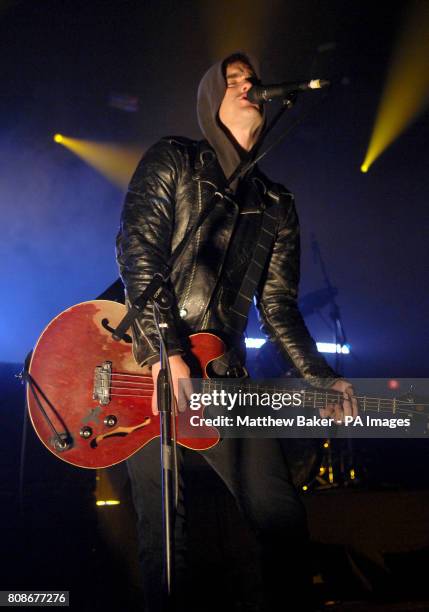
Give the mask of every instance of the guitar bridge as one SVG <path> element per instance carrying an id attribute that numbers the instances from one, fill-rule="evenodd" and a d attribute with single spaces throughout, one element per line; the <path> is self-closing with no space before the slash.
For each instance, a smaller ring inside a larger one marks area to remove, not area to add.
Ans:
<path id="1" fill-rule="evenodd" d="M 106 361 L 100 366 L 96 366 L 94 376 L 93 399 L 98 400 L 100 405 L 105 406 L 109 404 L 111 398 L 110 393 L 112 369 L 112 362 Z"/>

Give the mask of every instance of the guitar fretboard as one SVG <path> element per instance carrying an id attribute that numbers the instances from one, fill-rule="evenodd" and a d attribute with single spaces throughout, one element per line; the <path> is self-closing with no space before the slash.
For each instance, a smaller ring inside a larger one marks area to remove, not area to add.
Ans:
<path id="1" fill-rule="evenodd" d="M 223 392 L 236 395 L 242 405 L 253 405 L 248 402 L 253 398 L 256 406 L 257 399 L 265 395 L 272 397 L 276 395 L 290 395 L 293 402 L 294 393 L 299 399 L 299 406 L 308 409 L 320 409 L 332 404 L 341 404 L 345 398 L 343 394 L 329 389 L 296 388 L 286 385 L 270 385 L 253 383 L 249 381 L 241 379 L 239 383 L 233 379 L 203 379 L 202 384 L 202 392 L 210 394 Z M 356 395 L 351 398 L 356 401 L 360 412 L 388 412 L 393 414 L 422 415 L 429 417 L 429 403 L 421 402 L 415 402 L 412 397 L 408 398 L 386 398 L 367 395 Z"/>

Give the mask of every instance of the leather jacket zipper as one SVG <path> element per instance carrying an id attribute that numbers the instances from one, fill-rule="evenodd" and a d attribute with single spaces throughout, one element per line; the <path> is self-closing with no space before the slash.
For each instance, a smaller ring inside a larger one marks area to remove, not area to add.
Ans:
<path id="1" fill-rule="evenodd" d="M 185 308 L 190 292 L 193 280 L 195 275 L 197 264 L 197 260 L 200 241 L 201 233 L 201 227 L 199 227 L 196 234 L 196 246 L 194 260 L 189 282 L 182 302 L 179 306 L 180 310 Z M 202 206 L 201 187 L 201 184 L 202 183 L 198 182 L 198 216 L 201 212 Z"/>

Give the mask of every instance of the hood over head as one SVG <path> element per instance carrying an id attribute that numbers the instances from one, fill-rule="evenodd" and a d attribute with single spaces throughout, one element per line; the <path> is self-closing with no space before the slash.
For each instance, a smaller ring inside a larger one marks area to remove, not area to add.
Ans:
<path id="1" fill-rule="evenodd" d="M 207 71 L 200 81 L 197 97 L 197 111 L 199 126 L 205 138 L 214 149 L 225 176 L 229 178 L 239 164 L 249 154 L 235 140 L 225 127 L 221 123 L 218 116 L 218 112 L 226 91 L 226 82 L 223 72 L 223 60 L 216 63 Z M 236 53 L 246 59 L 248 64 L 252 67 L 258 78 L 260 77 L 259 64 L 255 58 L 247 53 L 238 52 Z M 259 128 L 258 140 L 264 128 L 265 120 L 264 114 L 264 120 Z"/>

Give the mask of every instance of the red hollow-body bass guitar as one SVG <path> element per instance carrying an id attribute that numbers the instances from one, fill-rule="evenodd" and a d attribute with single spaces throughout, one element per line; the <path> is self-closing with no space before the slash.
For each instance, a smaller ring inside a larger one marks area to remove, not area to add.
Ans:
<path id="1" fill-rule="evenodd" d="M 62 460 L 79 467 L 96 469 L 110 466 L 125 460 L 160 434 L 160 419 L 150 411 L 153 386 L 151 374 L 146 374 L 133 358 L 131 337 L 127 336 L 119 342 L 113 340 L 112 333 L 127 312 L 124 305 L 105 300 L 96 300 L 78 304 L 64 311 L 49 323 L 40 337 L 33 351 L 27 373 L 27 402 L 31 421 L 38 436 L 47 449 Z M 210 365 L 227 351 L 223 341 L 214 334 L 203 332 L 191 335 L 189 339 L 190 351 L 187 356 L 192 376 L 204 378 L 203 386 L 208 389 L 217 382 L 209 380 L 214 376 Z M 425 426 L 424 433 L 428 432 L 428 403 L 416 403 L 408 398 L 401 400 L 362 396 L 356 397 L 361 412 L 378 412 L 383 411 L 411 416 L 424 415 Z M 198 427 L 198 438 L 191 426 L 186 410 L 176 416 L 177 443 L 193 450 L 206 450 L 217 444 L 220 438 L 218 429 L 210 426 Z M 303 392 L 304 405 L 316 409 L 342 401 L 338 392 L 311 389 Z M 202 416 L 203 409 L 198 409 L 193 415 Z M 238 378 L 237 382 L 240 388 L 245 382 Z"/>
<path id="2" fill-rule="evenodd" d="M 27 400 L 30 418 L 37 435 L 45 446 L 60 459 L 80 467 L 93 469 L 107 467 L 123 461 L 160 434 L 159 417 L 151 413 L 151 400 L 153 389 L 152 375 L 145 374 L 133 358 L 131 338 L 114 342 L 111 334 L 126 313 L 125 305 L 105 300 L 96 300 L 78 304 L 62 312 L 48 324 L 35 346 L 28 369 L 27 383 Z M 201 332 L 190 337 L 191 351 L 200 368 L 200 375 L 207 377 L 206 365 L 225 351 L 224 343 L 216 335 Z M 203 437 L 187 436 L 184 418 L 178 432 L 177 443 L 194 450 L 206 450 L 220 441 L 217 429 L 210 427 L 204 428 Z"/>

